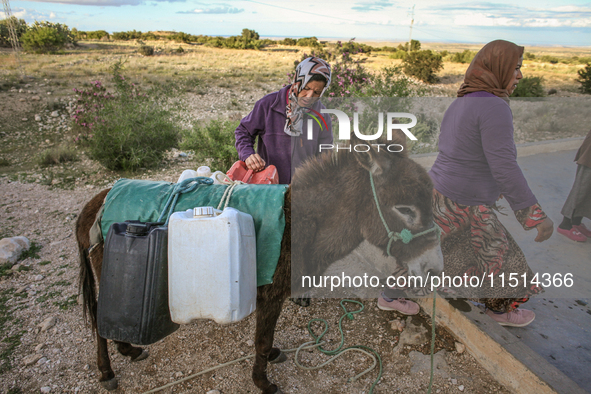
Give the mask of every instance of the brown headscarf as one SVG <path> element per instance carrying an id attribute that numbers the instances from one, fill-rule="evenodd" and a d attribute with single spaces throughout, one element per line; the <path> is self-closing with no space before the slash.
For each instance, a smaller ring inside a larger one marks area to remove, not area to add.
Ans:
<path id="1" fill-rule="evenodd" d="M 485 45 L 475 56 L 466 72 L 464 81 L 457 93 L 457 97 L 461 97 L 468 93 L 480 91 L 485 91 L 502 98 L 510 96 L 507 88 L 513 77 L 513 73 L 517 65 L 519 58 L 524 54 L 524 48 L 508 41 L 500 40 L 495 40 Z"/>

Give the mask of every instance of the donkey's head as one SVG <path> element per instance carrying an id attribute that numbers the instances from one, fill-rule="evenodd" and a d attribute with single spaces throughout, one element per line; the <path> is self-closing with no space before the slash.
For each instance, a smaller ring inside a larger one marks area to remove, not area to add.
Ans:
<path id="1" fill-rule="evenodd" d="M 355 152 L 355 158 L 360 169 L 359 176 L 365 179 L 366 186 L 360 190 L 359 201 L 363 201 L 363 206 L 359 206 L 360 212 L 359 222 L 365 239 L 382 249 L 384 253 L 395 257 L 398 263 L 407 267 L 410 275 L 425 277 L 430 271 L 432 276 L 440 273 L 443 268 L 443 260 L 439 243 L 439 230 L 433 221 L 432 204 L 433 184 L 425 169 L 409 158 L 406 149 L 406 136 L 401 132 L 393 134 L 393 140 L 380 139 L 366 152 Z M 352 138 L 351 145 L 368 143 Z"/>

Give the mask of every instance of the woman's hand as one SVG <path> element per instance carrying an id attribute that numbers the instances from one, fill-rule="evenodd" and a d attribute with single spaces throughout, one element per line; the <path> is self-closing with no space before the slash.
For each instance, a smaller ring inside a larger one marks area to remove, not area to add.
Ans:
<path id="1" fill-rule="evenodd" d="M 247 168 L 256 172 L 263 170 L 265 167 L 265 161 L 256 153 L 251 155 L 245 160 L 245 162 Z"/>
<path id="2" fill-rule="evenodd" d="M 548 216 L 547 218 L 536 226 L 538 233 L 537 237 L 535 239 L 536 242 L 542 242 L 548 239 L 549 239 L 552 234 L 554 229 L 553 226 L 553 222 Z"/>

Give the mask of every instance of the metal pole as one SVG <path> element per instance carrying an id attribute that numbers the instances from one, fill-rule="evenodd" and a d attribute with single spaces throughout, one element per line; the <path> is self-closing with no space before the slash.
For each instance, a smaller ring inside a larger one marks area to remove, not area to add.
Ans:
<path id="1" fill-rule="evenodd" d="M 414 21 L 414 13 L 415 5 L 413 5 L 411 13 L 411 17 L 410 30 L 408 48 L 408 52 L 410 55 L 411 50 L 412 36 L 412 28 Z"/>
<path id="2" fill-rule="evenodd" d="M 19 21 L 14 17 L 12 16 L 10 7 L 9 0 L 2 0 L 5 15 L 7 22 L 7 28 L 8 26 L 10 40 L 14 51 L 16 64 L 21 77 L 24 77 L 25 75 L 22 65 L 19 52 L 20 47 L 15 25 Z"/>

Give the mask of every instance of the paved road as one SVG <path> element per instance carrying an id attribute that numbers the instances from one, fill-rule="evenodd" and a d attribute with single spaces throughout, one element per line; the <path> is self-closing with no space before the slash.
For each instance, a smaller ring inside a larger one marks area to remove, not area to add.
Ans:
<path id="1" fill-rule="evenodd" d="M 510 328 L 511 332 L 518 336 L 526 344 L 591 394 L 591 311 L 591 238 L 584 243 L 574 242 L 555 232 L 549 240 L 543 243 L 534 243 L 536 230 L 525 232 L 515 219 L 506 202 L 499 204 L 507 208 L 508 217 L 500 216 L 502 221 L 522 248 L 533 271 L 543 273 L 573 273 L 574 285 L 569 290 L 563 287 L 559 289 L 548 288 L 545 293 L 534 298 L 523 306 L 536 311 L 536 319 L 530 326 L 523 328 Z M 532 190 L 545 211 L 554 222 L 556 228 L 563 218 L 560 212 L 574 181 L 576 165 L 573 161 L 576 150 L 572 150 L 521 157 L 518 161 Z M 591 229 L 591 220 L 583 219 L 587 226 Z"/>

